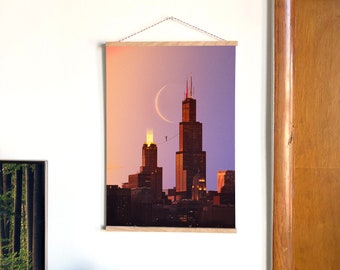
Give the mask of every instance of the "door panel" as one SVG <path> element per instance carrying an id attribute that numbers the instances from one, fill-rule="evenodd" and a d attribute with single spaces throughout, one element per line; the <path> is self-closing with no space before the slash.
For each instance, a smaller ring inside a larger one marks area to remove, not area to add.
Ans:
<path id="1" fill-rule="evenodd" d="M 340 188 L 339 181 L 340 169 L 302 168 L 296 168 L 294 175 L 293 229 L 293 240 L 295 265 L 295 269 L 336 269 L 340 264 L 339 250 L 340 246 L 339 232 L 340 226 L 339 200 Z"/>
<path id="2" fill-rule="evenodd" d="M 275 6 L 275 48 L 274 155 L 274 176 L 273 263 L 274 269 L 336 269 L 340 264 L 340 187 L 340 1 L 334 0 L 295 1 L 291 0 L 277 0 Z"/>

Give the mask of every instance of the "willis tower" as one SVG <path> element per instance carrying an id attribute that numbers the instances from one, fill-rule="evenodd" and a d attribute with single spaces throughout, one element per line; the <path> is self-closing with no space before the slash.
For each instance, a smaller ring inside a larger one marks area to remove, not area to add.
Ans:
<path id="1" fill-rule="evenodd" d="M 198 177 L 202 179 L 206 179 L 206 152 L 202 150 L 202 123 L 196 121 L 196 101 L 193 97 L 193 92 L 192 77 L 190 77 L 190 84 L 188 88 L 188 79 L 186 82 L 185 98 L 182 102 L 182 120 L 179 125 L 179 151 L 176 152 L 176 191 L 177 197 L 185 199 L 191 199 L 192 195 L 193 181 L 194 177 Z"/>

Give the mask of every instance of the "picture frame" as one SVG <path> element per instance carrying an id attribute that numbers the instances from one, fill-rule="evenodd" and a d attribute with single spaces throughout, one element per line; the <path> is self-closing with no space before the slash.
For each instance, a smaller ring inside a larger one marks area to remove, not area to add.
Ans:
<path id="1" fill-rule="evenodd" d="M 45 269 L 46 262 L 45 258 L 46 224 L 46 197 L 45 193 L 46 187 L 47 165 L 47 161 L 5 160 L 0 160 L 0 263 L 0 268 L 31 269 Z"/>
<path id="2" fill-rule="evenodd" d="M 211 41 L 208 42 L 106 42 L 106 203 L 106 230 L 112 230 L 213 231 L 236 232 L 235 219 L 235 147 L 235 62 L 237 41 Z M 218 187 L 217 175 L 218 171 L 231 183 L 228 189 L 225 184 L 226 195 L 221 193 L 222 184 Z M 214 110 L 224 116 L 229 121 L 209 118 Z M 186 167 L 186 159 L 195 160 L 195 169 Z M 145 132 L 154 125 L 155 140 L 153 134 L 147 134 L 144 142 Z M 219 80 L 226 87 L 217 87 L 213 90 L 209 89 Z M 225 153 L 219 153 L 222 157 L 212 160 L 211 156 L 218 156 L 217 152 L 230 151 L 230 157 Z M 189 148 L 195 148 L 200 153 L 192 154 L 185 154 Z M 218 140 L 229 141 L 229 146 L 218 146 Z M 206 171 L 210 167 L 215 167 L 214 176 Z M 161 153 L 172 153 L 172 158 L 166 159 Z M 133 169 L 129 164 L 133 156 Z M 206 191 L 213 185 L 215 190 Z M 206 152 L 202 149 L 202 145 L 208 148 Z M 197 183 L 193 181 L 202 181 L 202 186 Z M 148 147 L 154 147 L 153 154 Z M 213 125 L 215 119 L 221 120 Z M 196 146 L 193 141 L 199 142 Z M 147 142 L 150 135 L 151 141 Z"/>

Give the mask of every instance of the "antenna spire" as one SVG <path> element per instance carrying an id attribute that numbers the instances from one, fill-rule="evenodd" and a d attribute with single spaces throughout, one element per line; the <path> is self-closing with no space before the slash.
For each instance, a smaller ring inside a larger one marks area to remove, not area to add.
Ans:
<path id="1" fill-rule="evenodd" d="M 192 74 L 190 77 L 190 98 L 194 97 L 193 96 L 193 92 L 192 83 Z"/>
<path id="2" fill-rule="evenodd" d="M 186 84 L 185 97 L 187 100 L 188 96 L 188 79 L 186 79 Z"/>

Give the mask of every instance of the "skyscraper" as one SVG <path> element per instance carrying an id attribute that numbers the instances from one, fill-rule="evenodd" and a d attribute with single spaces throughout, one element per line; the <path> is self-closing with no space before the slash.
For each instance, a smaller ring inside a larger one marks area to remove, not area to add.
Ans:
<path id="1" fill-rule="evenodd" d="M 218 171 L 217 175 L 217 179 L 218 191 L 220 194 L 220 203 L 223 204 L 235 204 L 235 170 L 226 170 L 222 171 Z"/>
<path id="2" fill-rule="evenodd" d="M 182 121 L 179 125 L 179 151 L 176 152 L 176 192 L 179 197 L 190 199 L 192 198 L 192 186 L 194 177 L 198 174 L 200 179 L 206 179 L 206 152 L 202 150 L 202 123 L 196 121 L 196 101 L 193 97 L 193 90 L 192 77 L 190 77 L 190 87 L 186 81 L 185 98 L 182 102 Z"/>
<path id="3" fill-rule="evenodd" d="M 136 174 L 129 175 L 129 182 L 126 186 L 132 189 L 135 188 L 149 188 L 151 193 L 151 197 L 153 201 L 161 200 L 162 194 L 162 167 L 157 167 L 157 145 L 153 141 L 153 134 L 152 130 L 148 130 L 147 135 L 146 141 L 142 147 L 142 166 L 140 166 L 140 172 Z"/>
<path id="4" fill-rule="evenodd" d="M 222 170 L 217 172 L 217 185 L 218 189 L 216 190 L 220 193 L 222 192 L 222 188 L 224 187 L 224 191 L 233 192 L 235 192 L 235 170 Z"/>

